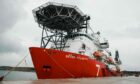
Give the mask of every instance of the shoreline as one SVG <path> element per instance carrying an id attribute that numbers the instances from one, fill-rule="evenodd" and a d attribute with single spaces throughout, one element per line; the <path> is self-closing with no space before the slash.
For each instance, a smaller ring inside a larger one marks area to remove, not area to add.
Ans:
<path id="1" fill-rule="evenodd" d="M 2 70 L 9 71 L 9 70 L 13 71 L 17 71 L 30 72 L 35 72 L 34 67 L 17 67 L 5 66 L 0 66 L 0 70 Z"/>

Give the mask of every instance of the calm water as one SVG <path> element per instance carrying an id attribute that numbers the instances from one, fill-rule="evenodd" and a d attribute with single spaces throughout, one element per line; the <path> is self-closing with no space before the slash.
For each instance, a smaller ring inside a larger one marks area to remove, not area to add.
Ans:
<path id="1" fill-rule="evenodd" d="M 27 72 L 17 71 L 13 71 L 8 74 L 10 75 L 8 75 L 3 79 L 6 80 L 36 80 L 37 78 L 36 74 L 34 73 L 36 72 Z M 0 70 L 0 76 L 1 76 L 5 73 L 7 73 L 7 71 Z"/>
<path id="2" fill-rule="evenodd" d="M 96 78 L 78 78 L 62 79 L 53 79 L 41 80 L 37 80 L 37 78 L 35 72 L 23 72 L 17 71 L 13 71 L 3 79 L 5 80 L 3 81 L 1 81 L 0 84 L 140 84 L 140 77 L 128 76 L 130 77 L 112 77 Z M 1 76 L 5 73 L 7 72 L 0 70 L 0 76 Z"/>
<path id="3" fill-rule="evenodd" d="M 140 77 L 106 77 L 104 78 L 76 78 L 62 79 L 50 79 L 36 80 L 26 80 L 12 81 L 1 81 L 0 84 L 140 84 Z"/>

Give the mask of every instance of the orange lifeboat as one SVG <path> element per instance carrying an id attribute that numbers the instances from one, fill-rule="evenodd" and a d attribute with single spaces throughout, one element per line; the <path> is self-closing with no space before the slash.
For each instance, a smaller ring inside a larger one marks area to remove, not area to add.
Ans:
<path id="1" fill-rule="evenodd" d="M 92 54 L 96 57 L 100 57 L 103 56 L 103 53 L 99 51 L 96 51 Z"/>

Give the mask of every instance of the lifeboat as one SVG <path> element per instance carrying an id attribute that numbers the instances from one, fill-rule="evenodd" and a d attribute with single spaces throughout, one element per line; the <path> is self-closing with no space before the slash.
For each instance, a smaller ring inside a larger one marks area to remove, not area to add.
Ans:
<path id="1" fill-rule="evenodd" d="M 96 57 L 102 57 L 103 55 L 104 54 L 100 51 L 96 51 L 92 54 Z"/>

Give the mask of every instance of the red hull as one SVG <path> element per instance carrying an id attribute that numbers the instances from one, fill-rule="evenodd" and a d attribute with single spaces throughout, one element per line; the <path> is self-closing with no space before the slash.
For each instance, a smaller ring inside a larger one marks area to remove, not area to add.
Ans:
<path id="1" fill-rule="evenodd" d="M 38 79 L 42 79 L 65 78 L 73 78 L 90 77 L 101 77 L 116 76 L 120 74 L 119 72 L 114 72 L 106 68 L 106 67 L 103 63 L 98 61 L 94 59 L 92 59 L 87 56 L 79 54 L 68 52 L 56 50 L 40 48 L 32 47 L 31 46 L 30 51 L 32 59 L 37 75 Z"/>

